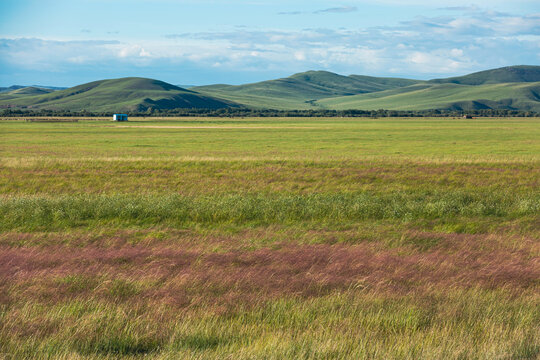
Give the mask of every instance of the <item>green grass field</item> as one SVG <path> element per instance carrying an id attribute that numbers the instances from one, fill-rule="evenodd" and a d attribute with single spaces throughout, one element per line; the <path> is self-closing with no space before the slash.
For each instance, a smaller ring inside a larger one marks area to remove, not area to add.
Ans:
<path id="1" fill-rule="evenodd" d="M 235 118 L 135 118 L 127 123 L 114 123 L 104 119 L 83 119 L 76 123 L 35 123 L 6 119 L 0 122 L 0 359 L 123 359 L 538 359 L 540 351 L 540 118 L 469 119 Z"/>
<path id="2" fill-rule="evenodd" d="M 464 85 L 451 83 L 439 84 L 420 84 L 389 90 L 365 94 L 328 98 L 319 100 L 316 104 L 324 108 L 340 110 L 347 109 L 360 109 L 375 110 L 379 109 L 400 110 L 423 110 L 437 108 L 452 108 L 456 103 L 474 109 L 474 102 L 482 103 L 491 107 L 495 104 L 501 105 L 508 105 L 525 110 L 540 111 L 540 105 L 537 94 L 540 89 L 540 82 L 529 82 L 527 83 L 510 83 L 475 85 Z"/>

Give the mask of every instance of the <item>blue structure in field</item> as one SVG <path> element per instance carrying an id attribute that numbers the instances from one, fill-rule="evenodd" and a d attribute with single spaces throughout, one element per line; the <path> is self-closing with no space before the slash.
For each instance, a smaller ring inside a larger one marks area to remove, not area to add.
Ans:
<path id="1" fill-rule="evenodd" d="M 113 121 L 128 121 L 128 117 L 127 114 L 114 114 L 113 117 Z"/>

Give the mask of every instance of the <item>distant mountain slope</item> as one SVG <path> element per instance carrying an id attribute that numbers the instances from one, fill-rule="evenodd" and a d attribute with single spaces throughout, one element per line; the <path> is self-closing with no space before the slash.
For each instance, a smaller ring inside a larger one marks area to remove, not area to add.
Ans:
<path id="1" fill-rule="evenodd" d="M 26 87 L 11 91 L 9 94 L 20 96 L 35 95 L 47 94 L 55 91 L 56 90 L 46 88 L 42 88 L 30 86 L 31 87 Z"/>
<path id="2" fill-rule="evenodd" d="M 518 66 L 511 66 L 488 70 L 474 73 L 464 76 L 430 80 L 433 83 L 452 83 L 466 85 L 477 85 L 502 83 L 519 82 L 536 82 L 540 81 L 540 66 L 533 66 L 522 65 Z"/>
<path id="3" fill-rule="evenodd" d="M 216 85 L 193 87 L 192 90 L 205 94 L 222 98 L 237 102 L 247 106 L 262 108 L 295 109 L 304 109 L 313 108 L 313 102 L 319 99 L 337 96 L 351 95 L 385 90 L 422 82 L 415 80 L 392 78 L 383 78 L 353 75 L 345 76 L 325 71 L 309 71 L 302 73 L 295 74 L 290 77 L 242 85 Z"/>
<path id="4" fill-rule="evenodd" d="M 123 78 L 97 81 L 46 94 L 13 98 L 6 98 L 0 94 L 0 106 L 13 106 L 37 109 L 52 109 L 78 111 L 82 110 L 93 111 L 127 111 L 132 110 L 143 111 L 149 108 L 165 109 L 178 108 L 222 108 L 237 105 L 229 101 L 222 100 L 207 96 L 157 80 L 142 78 Z"/>
<path id="5" fill-rule="evenodd" d="M 0 93 L 9 92 L 19 89 L 23 88 L 26 86 L 17 85 L 13 85 L 9 87 L 0 87 Z"/>
<path id="6" fill-rule="evenodd" d="M 55 91 L 56 90 L 34 87 L 23 87 L 18 89 L 7 92 L 0 93 L 0 100 L 14 99 L 23 97 L 47 94 Z"/>
<path id="7" fill-rule="evenodd" d="M 32 87 L 42 88 L 42 89 L 59 90 L 63 90 L 68 88 L 66 87 L 49 86 L 39 85 L 32 85 Z"/>
<path id="8" fill-rule="evenodd" d="M 379 109 L 398 110 L 452 109 L 459 110 L 486 109 L 515 109 L 531 111 L 540 111 L 540 82 L 527 82 L 525 83 L 508 83 L 479 85 L 475 86 L 450 83 L 442 84 L 419 84 L 406 87 L 368 94 L 322 99 L 316 102 L 323 108 L 342 110 L 347 109 L 356 109 L 375 110 Z"/>
<path id="9" fill-rule="evenodd" d="M 20 85 L 13 85 L 9 87 L 0 87 L 0 93 L 9 92 L 20 89 L 25 88 L 34 88 L 50 90 L 60 90 L 67 89 L 64 87 L 44 86 L 40 85 L 24 86 Z"/>

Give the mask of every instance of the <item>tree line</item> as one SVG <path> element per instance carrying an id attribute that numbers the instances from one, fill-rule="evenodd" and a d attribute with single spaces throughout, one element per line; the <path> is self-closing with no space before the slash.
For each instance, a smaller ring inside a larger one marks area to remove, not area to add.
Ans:
<path id="1" fill-rule="evenodd" d="M 174 109 L 156 109 L 150 108 L 144 111 L 127 111 L 127 115 L 137 117 L 141 116 L 172 117 L 284 117 L 368 117 L 372 118 L 391 117 L 461 117 L 467 115 L 478 117 L 535 117 L 540 116 L 538 112 L 518 110 L 500 109 L 462 110 L 387 110 L 383 109 L 375 110 L 328 110 L 324 109 L 302 110 L 286 110 L 264 109 L 238 108 L 206 109 L 195 108 L 191 109 L 180 108 Z M 99 112 L 38 109 L 16 109 L 10 108 L 0 110 L 0 116 L 7 117 L 94 117 L 112 116 L 111 112 Z"/>

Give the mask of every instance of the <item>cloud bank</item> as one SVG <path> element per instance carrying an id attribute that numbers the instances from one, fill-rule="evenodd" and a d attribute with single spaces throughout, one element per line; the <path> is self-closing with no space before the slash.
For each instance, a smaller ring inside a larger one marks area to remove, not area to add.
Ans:
<path id="1" fill-rule="evenodd" d="M 77 66 L 93 67 L 97 71 L 102 67 L 129 69 L 134 74 L 144 68 L 168 67 L 163 70 L 171 74 L 180 66 L 201 72 L 210 68 L 209 73 L 250 73 L 253 79 L 274 74 L 281 76 L 310 69 L 324 69 L 341 73 L 413 77 L 422 78 L 463 74 L 469 72 L 513 64 L 538 64 L 540 59 L 540 13 L 522 16 L 487 11 L 475 6 L 448 9 L 451 15 L 436 17 L 417 17 L 394 26 L 348 29 L 315 28 L 298 30 L 284 30 L 276 29 L 256 30 L 238 27 L 233 30 L 168 34 L 157 40 L 123 41 L 64 41 L 22 38 L 0 38 L 0 66 L 12 69 L 37 71 L 62 72 Z M 320 10 L 321 13 L 355 12 L 357 7 L 337 7 Z M 194 77 L 185 81 L 198 81 Z"/>

